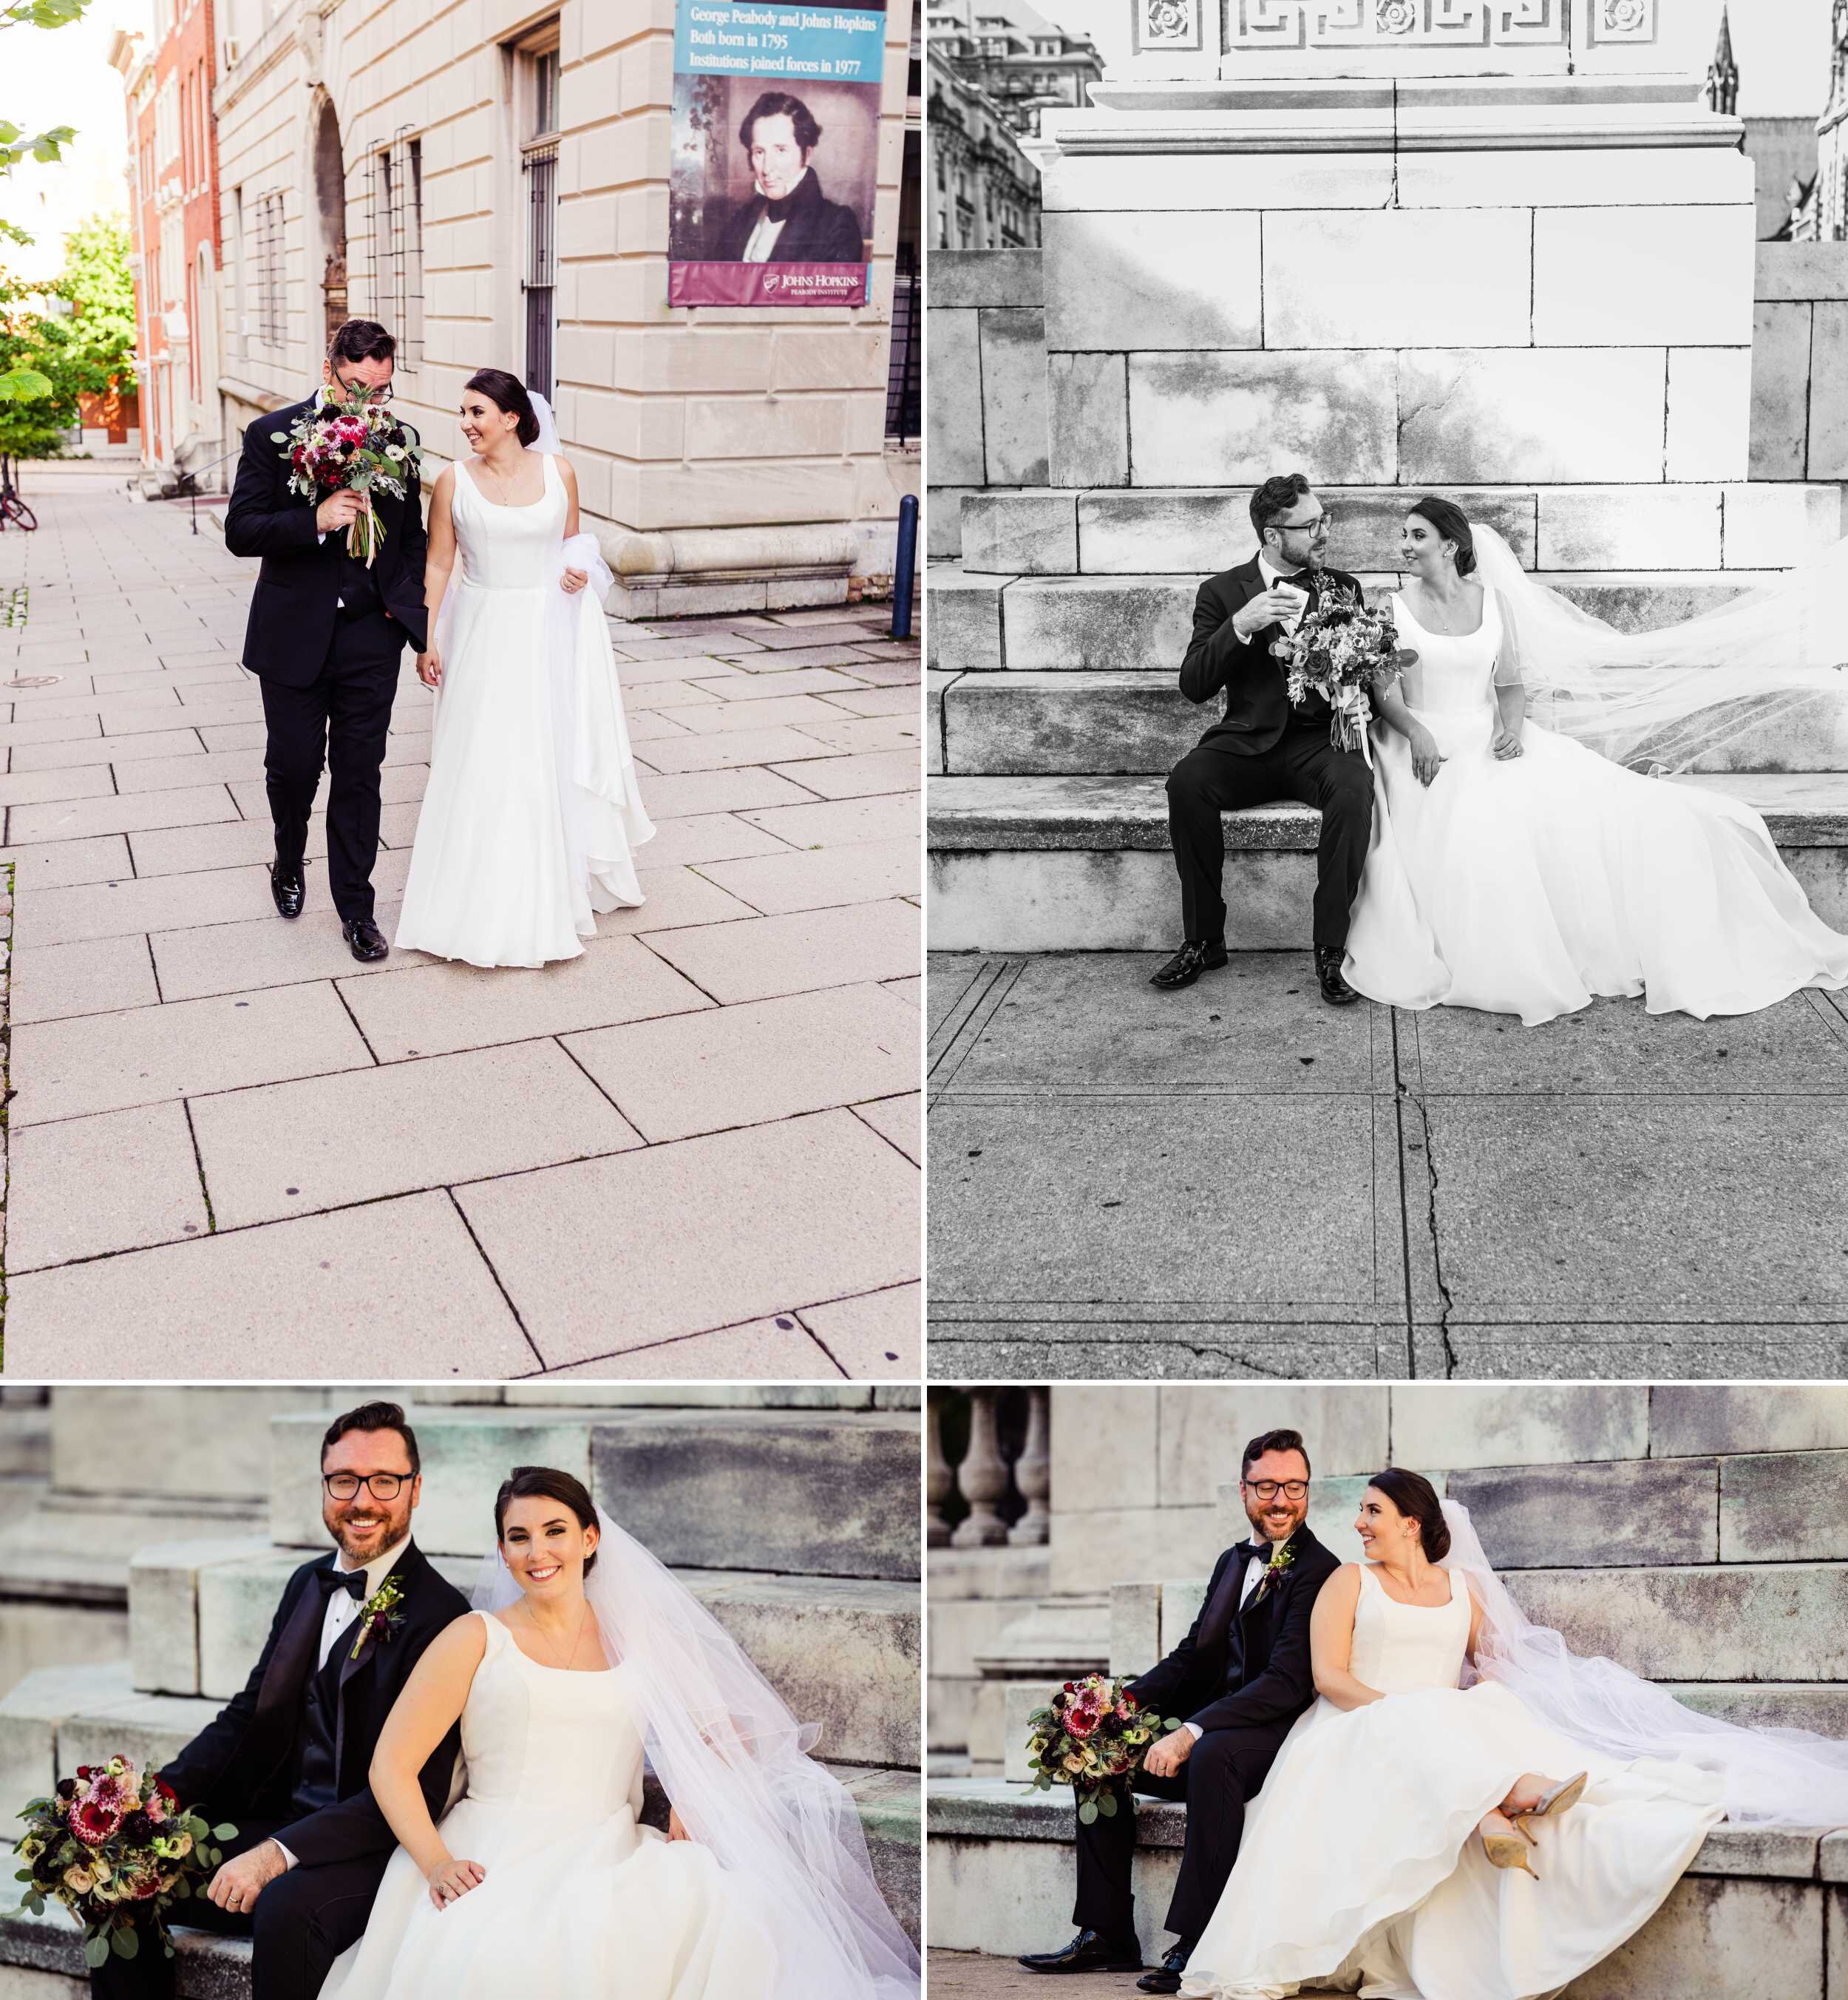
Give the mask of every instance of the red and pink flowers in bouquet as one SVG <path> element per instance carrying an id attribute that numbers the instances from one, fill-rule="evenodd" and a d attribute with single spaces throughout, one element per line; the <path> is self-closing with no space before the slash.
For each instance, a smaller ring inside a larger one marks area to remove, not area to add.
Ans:
<path id="1" fill-rule="evenodd" d="M 1048 1703 L 1030 1716 L 1029 1762 L 1034 1790 L 1049 1790 L 1054 1783 L 1071 1784 L 1077 1797 L 1078 1818 L 1087 1825 L 1098 1817 L 1114 1817 L 1118 1806 L 1114 1781 L 1140 1769 L 1147 1748 L 1161 1735 L 1181 1726 L 1174 1719 L 1163 1722 L 1157 1712 L 1143 1709 L 1123 1680 L 1096 1673 L 1064 1684 Z"/>
<path id="2" fill-rule="evenodd" d="M 48 1898 L 62 1904 L 83 1925 L 85 1964 L 95 1969 L 114 1955 L 133 1958 L 140 1949 L 136 1912 L 151 1913 L 168 1957 L 174 1954 L 165 1921 L 168 1908 L 192 1895 L 194 1881 L 218 1866 L 223 1853 L 213 1843 L 232 1839 L 237 1829 L 226 1824 L 211 1828 L 196 1810 L 181 1809 L 173 1790 L 158 1775 L 119 1754 L 99 1766 L 79 1766 L 75 1777 L 61 1780 L 50 1797 L 32 1800 L 17 1815 L 27 1826 L 16 1852 L 23 1889 L 20 1909 L 42 1916 Z"/>
<path id="3" fill-rule="evenodd" d="M 371 498 L 375 491 L 384 491 L 400 499 L 405 496 L 405 478 L 416 476 L 417 434 L 384 409 L 362 398 L 348 402 L 329 396 L 284 432 L 271 432 L 272 441 L 283 446 L 291 467 L 287 487 L 315 502 L 328 493 L 348 488 L 360 494 L 364 505 L 348 531 L 348 552 L 371 564 L 385 536 Z"/>
<path id="4" fill-rule="evenodd" d="M 1398 672 L 1399 635 L 1389 613 L 1368 607 L 1357 592 L 1330 582 L 1292 633 L 1278 637 L 1270 650 L 1285 664 L 1288 700 L 1299 707 L 1311 692 L 1321 695 L 1331 708 L 1330 739 L 1337 748 L 1362 751 L 1371 764 L 1368 733 L 1374 714 L 1371 696 L 1376 686 Z"/>

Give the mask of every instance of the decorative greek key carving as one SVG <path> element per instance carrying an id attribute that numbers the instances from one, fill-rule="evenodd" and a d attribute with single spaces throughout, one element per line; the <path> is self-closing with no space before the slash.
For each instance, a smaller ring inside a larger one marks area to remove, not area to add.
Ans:
<path id="1" fill-rule="evenodd" d="M 1568 40 L 1568 13 L 1573 0 L 1224 0 L 1227 50 L 1296 50 L 1461 46 L 1489 49 L 1562 46 Z M 1656 0 L 1578 0 L 1594 8 L 1643 9 L 1652 19 Z M 1158 0 L 1139 0 L 1145 8 L 1158 5 Z M 1626 31 L 1622 39 L 1638 39 Z"/>

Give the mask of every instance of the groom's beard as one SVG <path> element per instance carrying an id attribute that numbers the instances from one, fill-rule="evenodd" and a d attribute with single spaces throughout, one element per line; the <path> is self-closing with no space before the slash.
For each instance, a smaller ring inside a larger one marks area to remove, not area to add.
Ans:
<path id="1" fill-rule="evenodd" d="M 343 1503 L 328 1499 L 324 1505 L 324 1523 L 351 1568 L 361 1568 L 408 1536 L 411 1528 L 410 1486 L 407 1483 L 394 1502 L 363 1503 L 357 1496 L 352 1502 Z M 361 1521 L 376 1524 L 363 1529 L 359 1524 Z"/>
<path id="2" fill-rule="evenodd" d="M 1307 1502 L 1299 1504 L 1283 1501 L 1271 1503 L 1248 1500 L 1245 1502 L 1247 1518 L 1253 1532 L 1253 1540 L 1286 1541 L 1306 1519 Z"/>

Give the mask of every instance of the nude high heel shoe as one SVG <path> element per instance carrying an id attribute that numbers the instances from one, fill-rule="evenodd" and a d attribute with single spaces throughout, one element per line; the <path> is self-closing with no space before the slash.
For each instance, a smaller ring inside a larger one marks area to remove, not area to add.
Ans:
<path id="1" fill-rule="evenodd" d="M 1479 1828 L 1479 1834 L 1486 1856 L 1493 1866 L 1501 1870 L 1518 1869 L 1537 1881 L 1540 1880 L 1528 1861 L 1528 1847 L 1532 1844 L 1531 1836 L 1524 1836 L 1522 1831 L 1498 1832 Z M 1503 1818 L 1498 1814 L 1489 1817 Z"/>
<path id="2" fill-rule="evenodd" d="M 1588 1785 L 1588 1773 L 1583 1771 L 1559 1783 L 1546 1793 L 1535 1806 L 1518 1817 L 1524 1818 L 1538 1818 L 1567 1811 L 1579 1802 Z"/>

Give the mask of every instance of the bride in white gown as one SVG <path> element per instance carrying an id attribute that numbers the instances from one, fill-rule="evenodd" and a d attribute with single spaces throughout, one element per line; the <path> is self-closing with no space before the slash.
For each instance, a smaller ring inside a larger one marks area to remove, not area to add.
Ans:
<path id="1" fill-rule="evenodd" d="M 1834 1824 L 1848 1811 L 1848 1747 L 1794 1731 L 1751 1731 L 1695 1714 L 1607 1660 L 1573 1658 L 1557 1634 L 1528 1625 L 1488 1565 L 1467 1513 L 1415 1474 L 1394 1469 L 1368 1487 L 1357 1525 L 1370 1560 L 1337 1571 L 1316 1601 L 1311 1644 L 1319 1700 L 1295 1725 L 1246 1821 L 1237 1865 L 1183 1975 L 1182 1994 L 1217 2000 L 1280 2000 L 1306 1987 L 1359 1992 L 1365 2000 L 1525 2000 L 1552 1993 L 1617 1950 L 1659 1908 L 1721 1818 Z"/>
<path id="2" fill-rule="evenodd" d="M 576 479 L 559 448 L 549 406 L 503 370 L 481 370 L 470 379 L 460 402 L 461 425 L 471 454 L 443 470 L 432 495 L 425 581 L 432 632 L 419 673 L 436 691 L 431 762 L 396 938 L 397 945 L 479 966 L 535 966 L 581 955 L 584 938 L 595 936 L 595 914 L 643 902 L 633 854 L 654 832 L 641 803 L 602 599 L 612 581 L 591 535 L 580 533 Z"/>
<path id="3" fill-rule="evenodd" d="M 504 2000 L 518 1994 L 571 2000 L 917 2000 L 917 1960 L 873 1885 L 856 1813 L 837 1780 L 806 1754 L 811 1739 L 709 1614 L 647 1551 L 596 1509 L 580 1481 L 551 1468 L 518 1467 L 497 1496 L 498 1548 L 470 1613 L 428 1648 L 387 1720 L 370 1769 L 373 1793 L 399 1838 L 362 1939 L 335 1962 L 322 2000 Z M 416 1774 L 459 1716 L 466 1783 L 438 1825 L 430 1819 Z M 645 1759 L 673 1802 L 667 1835 L 640 1824 Z"/>
<path id="4" fill-rule="evenodd" d="M 1742 652 L 1776 653 L 1781 606 L 1798 606 L 1800 590 L 1785 590 L 1773 606 L 1747 602 L 1666 635 L 1617 635 L 1524 577 L 1505 543 L 1444 499 L 1420 499 L 1404 521 L 1402 559 L 1410 581 L 1392 600 L 1401 641 L 1411 655 L 1398 686 L 1376 693 L 1375 817 L 1367 863 L 1352 912 L 1345 976 L 1361 994 L 1413 1009 L 1442 1003 L 1517 1015 L 1530 1026 L 1585 1006 L 1596 995 L 1644 995 L 1649 1012 L 1729 1016 L 1766 1008 L 1805 986 L 1848 986 L 1848 940 L 1817 918 L 1756 811 L 1726 794 L 1647 777 L 1528 714 L 1529 681 L 1555 689 L 1587 738 L 1615 755 L 1671 738 L 1684 762 L 1777 703 L 1848 699 L 1817 673 L 1739 665 Z M 1676 671 L 1708 648 L 1732 665 Z M 1631 675 L 1600 670 L 1610 660 L 1637 661 Z"/>

